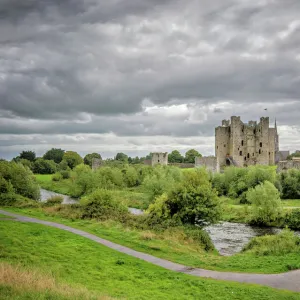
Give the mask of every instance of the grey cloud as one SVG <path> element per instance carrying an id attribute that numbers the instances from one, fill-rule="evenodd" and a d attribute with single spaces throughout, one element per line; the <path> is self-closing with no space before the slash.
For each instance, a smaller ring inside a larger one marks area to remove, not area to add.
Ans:
<path id="1" fill-rule="evenodd" d="M 172 137 L 197 136 L 213 136 L 214 126 L 233 113 L 257 119 L 262 112 L 259 105 L 270 107 L 274 103 L 293 103 L 279 110 L 275 106 L 273 111 L 284 126 L 300 125 L 295 112 L 300 98 L 300 63 L 299 16 L 300 4 L 298 0 L 250 1 L 227 0 L 223 1 L 195 0 L 187 2 L 166 0 L 98 1 L 91 0 L 41 1 L 0 0 L 0 135 L 5 133 L 25 135 L 33 134 L 103 134 L 112 132 L 119 137 L 131 136 L 135 137 L 163 135 Z M 191 120 L 180 117 L 166 117 L 144 114 L 143 109 L 148 100 L 148 105 L 170 107 L 175 103 L 195 104 L 195 112 Z M 219 103 L 230 101 L 229 108 L 224 109 Z M 91 120 L 86 120 L 86 116 L 91 116 Z"/>

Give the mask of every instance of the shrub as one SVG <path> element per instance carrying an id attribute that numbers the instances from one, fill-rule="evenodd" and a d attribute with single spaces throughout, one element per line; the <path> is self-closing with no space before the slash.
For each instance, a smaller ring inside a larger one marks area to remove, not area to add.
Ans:
<path id="1" fill-rule="evenodd" d="M 156 197 L 168 192 L 174 187 L 176 183 L 180 181 L 182 177 L 182 171 L 178 168 L 174 167 L 170 167 L 156 166 L 153 170 L 153 172 L 148 175 L 144 180 L 142 185 L 145 192 L 149 195 L 150 201 L 153 201 Z"/>
<path id="2" fill-rule="evenodd" d="M 282 211 L 281 201 L 280 199 L 279 192 L 276 188 L 271 182 L 265 181 L 265 182 L 253 188 L 247 192 L 247 201 L 252 204 L 251 217 L 251 222 L 257 224 L 266 225 L 273 221 L 277 220 L 279 218 Z"/>
<path id="3" fill-rule="evenodd" d="M 71 175 L 70 176 L 70 171 L 66 170 L 61 170 L 63 171 L 60 171 L 61 178 L 64 179 L 69 179 Z"/>
<path id="4" fill-rule="evenodd" d="M 13 186 L 10 181 L 5 180 L 0 174 L 0 193 L 10 193 L 8 194 L 14 193 L 14 189 Z"/>
<path id="5" fill-rule="evenodd" d="M 205 251 L 214 251 L 215 249 L 214 244 L 213 244 L 209 235 L 207 232 L 199 228 L 192 227 L 187 226 L 185 229 L 186 234 L 190 237 L 196 242 L 200 244 Z"/>
<path id="6" fill-rule="evenodd" d="M 184 174 L 183 181 L 173 188 L 169 193 L 157 198 L 154 204 L 149 206 L 148 214 L 155 216 L 160 219 L 173 219 L 176 223 L 181 222 L 184 224 L 201 224 L 205 222 L 217 222 L 220 216 L 220 202 L 216 192 L 212 187 L 208 179 L 208 174 L 205 169 L 199 169 L 193 172 L 188 172 Z"/>
<path id="7" fill-rule="evenodd" d="M 133 167 L 129 166 L 124 169 L 123 170 L 123 175 L 124 181 L 127 187 L 133 187 L 137 186 L 139 181 L 138 180 L 138 175 L 137 170 Z"/>
<path id="8" fill-rule="evenodd" d="M 291 169 L 286 172 L 283 172 L 279 174 L 279 178 L 282 189 L 282 198 L 285 199 L 299 199 L 300 197 L 300 170 Z"/>
<path id="9" fill-rule="evenodd" d="M 213 187 L 215 187 L 220 195 L 228 196 L 235 199 L 239 199 L 241 203 L 246 203 L 247 199 L 246 195 L 249 189 L 253 188 L 258 185 L 264 182 L 264 181 L 268 181 L 279 186 L 276 174 L 276 167 L 270 166 L 264 166 L 259 165 L 255 166 L 251 166 L 247 168 L 243 168 L 231 167 L 226 168 L 223 174 L 213 174 L 212 181 Z"/>
<path id="10" fill-rule="evenodd" d="M 40 195 L 39 187 L 34 177 L 32 172 L 26 167 L 20 164 L 13 162 L 0 161 L 0 173 L 6 181 L 11 183 L 13 187 L 16 194 L 19 194 L 25 197 L 36 200 L 39 199 Z"/>
<path id="11" fill-rule="evenodd" d="M 13 193 L 0 193 L 0 205 L 3 206 L 13 206 L 22 208 L 23 207 L 39 207 L 39 203 L 38 202 L 27 198 L 17 194 Z"/>
<path id="12" fill-rule="evenodd" d="M 116 188 L 117 187 L 123 187 L 123 175 L 121 170 L 117 168 L 107 167 L 102 167 L 104 168 L 99 168 L 95 173 L 95 179 L 97 183 L 97 187 L 101 188 L 112 189 Z"/>
<path id="13" fill-rule="evenodd" d="M 294 209 L 292 210 L 286 214 L 285 219 L 285 225 L 292 229 L 300 229 L 300 209 Z"/>
<path id="14" fill-rule="evenodd" d="M 59 181 L 63 178 L 61 172 L 58 172 L 53 175 L 52 176 L 52 181 Z"/>
<path id="15" fill-rule="evenodd" d="M 127 215 L 128 211 L 127 207 L 120 202 L 114 199 L 111 192 L 107 190 L 103 190 L 99 189 L 81 199 L 80 204 L 82 205 L 83 213 L 83 218 L 93 218 L 102 220 L 111 219 L 119 219 Z"/>
<path id="16" fill-rule="evenodd" d="M 64 200 L 63 196 L 57 195 L 53 196 L 50 196 L 52 197 L 48 198 L 44 204 L 44 206 L 52 206 L 62 204 L 63 200 Z"/>
<path id="17" fill-rule="evenodd" d="M 276 235 L 268 235 L 260 237 L 256 237 L 251 240 L 248 245 L 244 246 L 243 252 L 250 253 L 258 256 L 275 255 L 277 256 L 300 251 L 300 238 L 296 236 L 293 232 L 285 228 L 280 234 Z"/>

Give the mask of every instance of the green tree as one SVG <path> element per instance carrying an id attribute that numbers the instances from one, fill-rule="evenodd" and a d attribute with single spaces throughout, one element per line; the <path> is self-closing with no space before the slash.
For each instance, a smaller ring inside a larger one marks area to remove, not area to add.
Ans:
<path id="1" fill-rule="evenodd" d="M 87 154 L 84 158 L 84 164 L 89 165 L 91 168 L 92 166 L 92 162 L 94 158 L 97 159 L 102 159 L 101 155 L 97 153 L 90 153 L 92 154 Z"/>
<path id="2" fill-rule="evenodd" d="M 26 167 L 19 163 L 2 161 L 0 163 L 0 173 L 3 178 L 12 185 L 15 193 L 29 198 L 37 200 L 40 196 L 39 186 L 36 181 L 34 177 L 32 172 Z"/>
<path id="3" fill-rule="evenodd" d="M 192 149 L 188 150 L 185 154 L 185 162 L 189 163 L 193 163 L 195 162 L 195 158 L 198 157 L 202 157 L 202 156 L 198 151 L 194 149 Z"/>
<path id="4" fill-rule="evenodd" d="M 219 220 L 220 216 L 220 202 L 216 190 L 213 189 L 209 180 L 209 176 L 205 169 L 199 169 L 192 172 L 184 173 L 184 178 L 180 183 L 175 185 L 170 192 L 163 195 L 157 198 L 154 204 L 149 206 L 149 213 L 154 214 L 165 219 L 169 219 L 178 220 L 184 224 L 202 224 L 208 222 L 215 222 Z"/>
<path id="5" fill-rule="evenodd" d="M 258 185 L 254 188 L 250 189 L 247 193 L 247 201 L 252 204 L 251 217 L 252 222 L 257 224 L 266 225 L 273 221 L 277 220 L 281 213 L 282 209 L 281 201 L 279 192 L 273 184 L 269 181 L 265 181 L 265 182 Z"/>
<path id="6" fill-rule="evenodd" d="M 76 166 L 83 163 L 83 159 L 81 157 L 77 152 L 72 151 L 69 151 L 65 152 L 63 157 L 63 161 L 66 161 L 68 165 L 68 167 L 72 169 Z"/>
<path id="7" fill-rule="evenodd" d="M 61 149 L 56 148 L 52 148 L 52 149 L 47 151 L 44 155 L 43 158 L 46 160 L 53 160 L 54 162 L 58 164 L 59 163 L 62 161 L 65 151 Z"/>
<path id="8" fill-rule="evenodd" d="M 22 151 L 19 156 L 20 159 L 26 159 L 32 162 L 36 159 L 36 155 L 34 151 Z"/>
<path id="9" fill-rule="evenodd" d="M 184 160 L 184 158 L 178 150 L 173 150 L 168 156 L 168 162 L 173 163 L 182 163 Z"/>
<path id="10" fill-rule="evenodd" d="M 57 167 L 56 163 L 52 160 L 46 160 L 42 158 L 38 158 L 33 164 L 33 172 L 37 174 L 53 174 L 56 172 L 57 168 Z"/>
<path id="11" fill-rule="evenodd" d="M 121 161 L 127 163 L 128 161 L 128 156 L 126 154 L 122 153 L 117 153 L 116 158 L 115 156 L 115 160 Z"/>
<path id="12" fill-rule="evenodd" d="M 26 159 L 18 159 L 18 160 L 17 162 L 22 164 L 23 165 L 27 167 L 31 170 L 33 169 L 33 166 L 34 162 L 32 162 Z"/>

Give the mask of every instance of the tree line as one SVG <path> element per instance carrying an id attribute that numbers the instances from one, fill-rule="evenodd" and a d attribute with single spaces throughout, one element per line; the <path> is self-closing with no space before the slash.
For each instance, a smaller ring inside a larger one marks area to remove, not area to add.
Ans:
<path id="1" fill-rule="evenodd" d="M 92 163 L 93 159 L 103 159 L 99 153 L 90 153 L 82 157 L 76 151 L 68 151 L 58 148 L 52 148 L 45 153 L 42 157 L 37 157 L 35 152 L 30 150 L 28 151 L 22 151 L 17 157 L 13 158 L 13 161 L 21 163 L 31 169 L 34 173 L 45 174 L 52 174 L 58 171 L 74 169 L 77 165 L 84 164 L 92 167 Z M 131 164 L 143 164 L 146 160 L 150 160 L 153 154 L 151 153 L 144 157 L 131 157 L 120 151 L 112 160 L 111 158 L 103 160 L 107 165 L 112 165 L 120 163 Z M 168 161 L 171 163 L 194 163 L 196 157 L 201 157 L 202 155 L 194 149 L 191 149 L 186 152 L 184 156 L 177 150 L 172 151 L 168 156 Z"/>

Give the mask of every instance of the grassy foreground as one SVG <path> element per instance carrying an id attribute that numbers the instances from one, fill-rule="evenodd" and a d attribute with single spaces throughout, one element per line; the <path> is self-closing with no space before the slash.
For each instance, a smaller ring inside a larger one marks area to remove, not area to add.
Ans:
<path id="1" fill-rule="evenodd" d="M 66 285 L 74 289 L 76 294 L 76 287 L 83 287 L 88 292 L 101 296 L 106 295 L 117 298 L 140 299 L 275 299 L 300 299 L 300 294 L 284 291 L 280 291 L 266 287 L 203 279 L 198 278 L 165 270 L 161 268 L 117 252 L 84 238 L 65 231 L 37 224 L 23 223 L 11 221 L 0 221 L 1 244 L 0 253 L 0 261 L 8 263 L 13 266 L 18 265 L 24 268 L 37 268 L 41 273 L 45 273 L 56 281 L 58 286 Z M 40 289 L 30 293 L 37 294 L 38 298 L 31 297 L 24 299 L 68 299 L 68 295 L 59 295 L 53 285 L 49 285 L 44 296 Z M 17 286 L 1 277 L 1 299 L 11 299 L 9 295 L 18 295 Z M 24 296 L 29 293 L 24 286 Z M 18 290 L 23 289 L 21 284 Z M 21 300 L 23 294 L 19 294 Z"/>
<path id="2" fill-rule="evenodd" d="M 227 257 L 221 256 L 214 252 L 207 252 L 202 249 L 198 243 L 189 239 L 186 239 L 182 231 L 177 231 L 171 230 L 160 233 L 149 231 L 140 231 L 129 228 L 116 221 L 99 222 L 94 220 L 80 220 L 76 219 L 72 220 L 56 215 L 53 207 L 49 208 L 34 209 L 26 208 L 4 208 L 7 210 L 24 215 L 31 216 L 60 223 L 89 232 L 106 239 L 139 251 L 151 254 L 155 256 L 186 265 L 194 267 L 199 267 L 213 270 L 271 274 L 272 273 L 279 273 L 300 268 L 300 262 L 299 253 L 296 252 L 287 254 L 279 255 L 256 256 L 255 254 L 242 253 Z"/>

